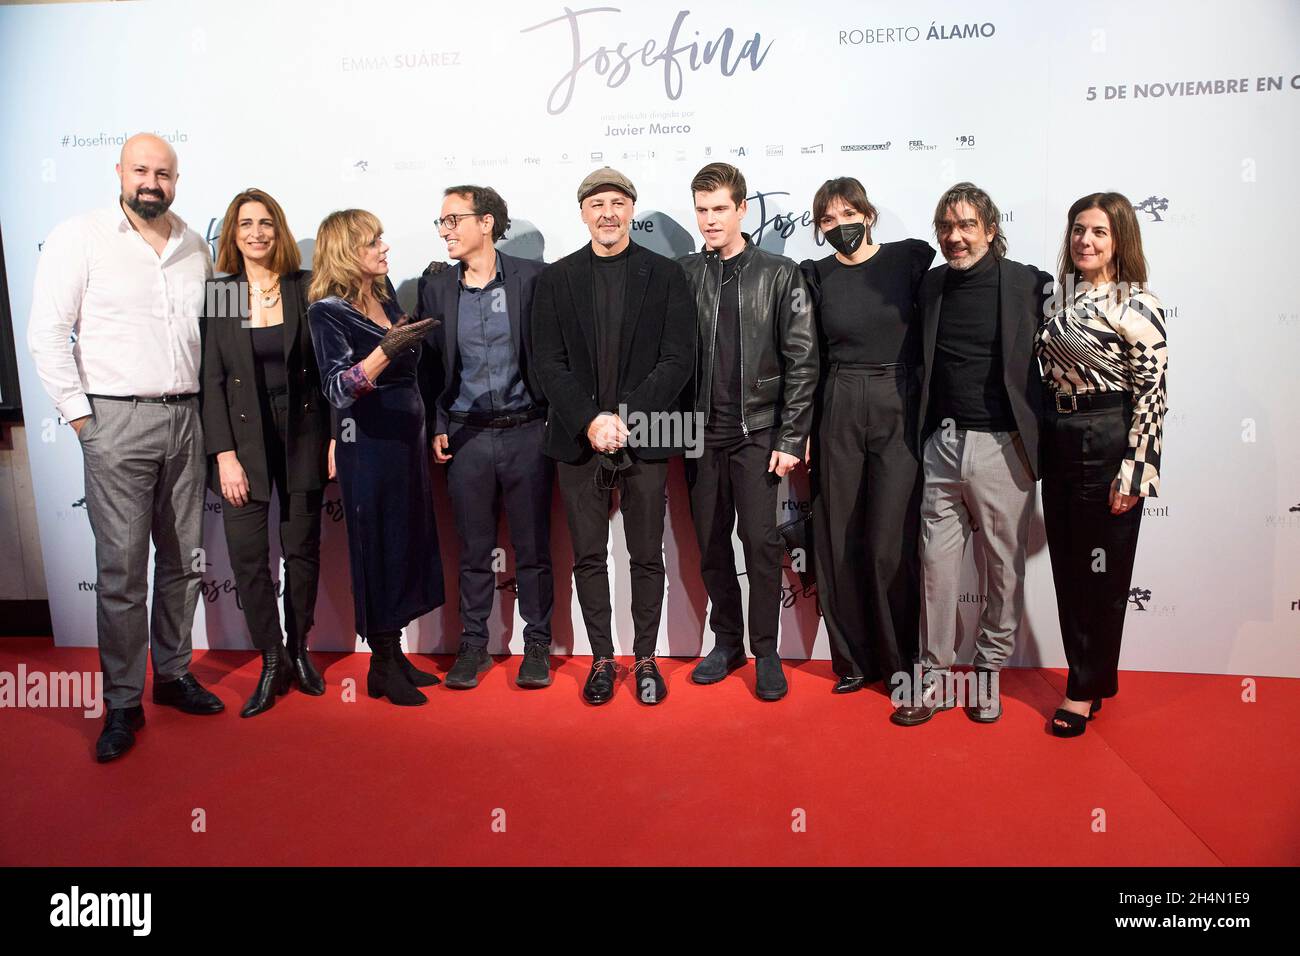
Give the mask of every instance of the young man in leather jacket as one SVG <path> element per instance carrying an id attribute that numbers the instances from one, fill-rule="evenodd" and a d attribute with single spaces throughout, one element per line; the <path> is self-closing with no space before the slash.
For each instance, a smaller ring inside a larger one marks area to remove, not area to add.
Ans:
<path id="1" fill-rule="evenodd" d="M 805 456 L 819 369 L 809 292 L 796 262 L 756 247 L 740 229 L 746 213 L 746 183 L 740 171 L 727 163 L 713 163 L 702 168 L 691 183 L 698 226 L 704 238 L 704 249 L 680 259 L 695 294 L 698 334 L 692 410 L 705 421 L 701 456 L 686 461 L 692 512 L 701 553 L 701 572 L 712 603 L 710 622 L 717 644 L 695 667 L 691 679 L 698 684 L 716 683 L 744 663 L 744 619 L 731 533 L 736 524 L 743 546 L 748 584 L 750 646 L 756 659 L 756 693 L 762 700 L 780 700 L 788 689 L 777 651 L 783 547 L 776 520 L 780 480 Z"/>

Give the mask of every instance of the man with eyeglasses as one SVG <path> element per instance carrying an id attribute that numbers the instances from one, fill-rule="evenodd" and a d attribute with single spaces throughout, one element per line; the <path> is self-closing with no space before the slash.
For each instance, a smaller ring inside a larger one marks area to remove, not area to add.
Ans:
<path id="1" fill-rule="evenodd" d="M 594 660 L 582 694 L 591 705 L 611 700 L 616 681 L 607 562 L 610 491 L 618 489 L 630 564 L 635 691 L 642 704 L 658 704 L 667 696 L 667 687 L 654 659 L 664 592 L 663 540 L 667 459 L 684 451 L 685 428 L 654 428 L 649 423 L 671 421 L 680 393 L 690 377 L 694 356 L 694 307 L 684 271 L 673 261 L 631 242 L 629 235 L 637 193 L 630 179 L 608 166 L 589 173 L 577 190 L 581 216 L 592 242 L 548 267 L 538 281 L 534 300 L 533 329 L 536 369 L 550 406 L 544 449 L 555 460 L 574 550 L 574 580 Z"/>
<path id="2" fill-rule="evenodd" d="M 460 541 L 459 604 L 462 632 L 457 657 L 444 683 L 451 689 L 470 689 L 490 666 L 487 623 L 497 588 L 494 555 L 498 538 L 498 515 L 504 502 L 514 556 L 519 611 L 524 620 L 524 656 L 515 684 L 525 688 L 543 688 L 552 682 L 549 658 L 553 593 L 550 542 L 551 462 L 541 450 L 546 406 L 532 357 L 530 323 L 534 287 L 544 264 L 509 256 L 494 247 L 511 225 L 505 200 L 491 187 L 464 185 L 447 188 L 437 228 L 455 267 L 434 264 L 420 280 L 417 317 L 441 320 L 427 335 L 431 346 L 421 370 L 423 391 L 434 423 L 430 429 L 435 460 L 447 466 L 447 482 Z"/>

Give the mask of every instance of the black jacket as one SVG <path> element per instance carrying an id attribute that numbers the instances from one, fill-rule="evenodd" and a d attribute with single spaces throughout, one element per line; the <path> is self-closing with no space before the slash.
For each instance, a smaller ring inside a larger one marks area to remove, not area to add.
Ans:
<path id="1" fill-rule="evenodd" d="M 673 261 L 632 242 L 629 255 L 620 344 L 618 401 L 628 409 L 629 449 L 632 459 L 661 460 L 683 451 L 684 427 L 663 428 L 664 413 L 679 413 L 678 398 L 692 371 L 695 321 L 689 286 L 681 268 Z M 532 317 L 533 355 L 536 372 L 550 406 L 546 424 L 545 451 L 549 457 L 574 464 L 588 460 L 593 451 L 585 433 L 590 423 L 603 410 L 597 406 L 597 395 L 592 263 L 590 245 L 584 247 L 551 265 L 541 275 L 535 288 Z M 647 441 L 635 442 L 638 421 Z"/>
<path id="2" fill-rule="evenodd" d="M 461 364 L 458 343 L 459 271 L 454 265 L 434 274 L 425 274 L 420 278 L 415 320 L 433 317 L 441 320 L 425 336 L 428 347 L 422 357 L 422 391 L 431 411 L 430 436 L 448 433 L 448 412 L 460 389 Z M 539 276 L 545 267 L 543 263 L 512 257 L 498 250 L 496 254 L 500 264 L 512 336 L 524 386 L 535 404 L 545 404 L 532 355 L 531 316 L 534 289 Z"/>
<path id="3" fill-rule="evenodd" d="M 741 403 L 742 428 L 746 433 L 778 424 L 772 449 L 803 458 L 812 421 L 814 392 L 819 378 L 819 357 L 809 290 L 796 262 L 759 248 L 746 237 L 746 247 L 739 255 L 736 280 L 740 299 L 741 343 L 740 366 L 745 389 Z M 698 329 L 698 356 L 693 382 L 692 408 L 704 414 L 707 425 L 711 401 L 719 291 L 722 279 L 722 259 L 716 251 L 703 251 L 680 258 L 694 291 Z"/>
<path id="4" fill-rule="evenodd" d="M 1041 373 L 1035 350 L 1035 341 L 1053 285 L 1053 277 L 1035 267 L 1003 258 L 999 264 L 999 320 L 1001 324 L 1001 346 L 1004 382 L 1019 434 L 1034 477 L 1040 477 L 1039 436 L 1043 389 Z M 930 391 L 945 277 L 950 267 L 944 264 L 929 271 L 922 280 L 918 298 L 923 318 L 924 372 L 918 421 L 919 439 L 922 444 L 934 428 L 927 429 Z"/>
<path id="5" fill-rule="evenodd" d="M 250 335 L 239 314 L 244 274 L 209 280 L 201 322 L 202 336 L 201 408 L 206 451 L 209 456 L 209 486 L 220 495 L 219 471 L 214 457 L 221 451 L 234 450 L 248 478 L 250 499 L 269 502 L 271 489 L 265 450 L 260 397 Z M 282 277 L 280 286 L 283 317 L 289 409 L 286 464 L 289 493 L 319 490 L 327 484 L 327 454 L 331 423 L 329 407 L 323 396 L 306 311 L 310 273 L 301 270 Z"/>

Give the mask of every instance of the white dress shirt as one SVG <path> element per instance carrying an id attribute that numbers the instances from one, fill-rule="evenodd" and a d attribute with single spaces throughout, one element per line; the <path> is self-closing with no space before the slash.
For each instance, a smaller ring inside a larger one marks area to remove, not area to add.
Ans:
<path id="1" fill-rule="evenodd" d="M 27 342 L 42 382 L 62 417 L 70 421 L 92 413 L 87 394 L 152 397 L 198 392 L 200 383 L 200 316 L 203 306 L 206 280 L 212 276 L 211 256 L 204 240 L 171 211 L 165 214 L 172 230 L 161 256 L 132 226 L 119 204 L 62 222 L 51 233 L 42 248 L 36 272 Z"/>

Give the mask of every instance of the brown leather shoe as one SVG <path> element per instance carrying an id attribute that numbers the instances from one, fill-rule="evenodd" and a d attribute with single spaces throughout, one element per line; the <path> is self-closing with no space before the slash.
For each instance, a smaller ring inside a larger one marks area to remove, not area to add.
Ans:
<path id="1" fill-rule="evenodd" d="M 927 676 L 923 679 L 923 687 L 920 705 L 899 706 L 890 717 L 891 721 L 902 726 L 913 726 L 927 722 L 939 711 L 951 709 L 956 706 L 956 696 L 954 684 L 946 675 Z"/>

